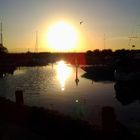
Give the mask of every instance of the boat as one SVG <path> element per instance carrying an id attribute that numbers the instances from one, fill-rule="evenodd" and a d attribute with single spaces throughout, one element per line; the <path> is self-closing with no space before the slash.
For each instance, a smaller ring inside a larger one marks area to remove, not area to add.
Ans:
<path id="1" fill-rule="evenodd" d="M 116 66 L 114 73 L 114 77 L 116 81 L 140 81 L 140 59 L 136 57 L 132 57 L 130 58 L 125 58 L 121 60 L 119 60 Z"/>
<path id="2" fill-rule="evenodd" d="M 118 81 L 139 81 L 140 79 L 140 72 L 131 72 L 127 73 L 123 71 L 119 71 L 115 70 L 114 75 L 115 80 Z"/>
<path id="3" fill-rule="evenodd" d="M 89 66 L 85 66 L 81 67 L 85 72 L 93 74 L 91 73 L 99 73 L 97 72 L 102 73 L 108 72 L 107 73 L 113 72 L 113 69 L 111 65 L 91 65 Z"/>
<path id="4" fill-rule="evenodd" d="M 122 105 L 127 105 L 132 103 L 137 100 L 140 101 L 140 96 L 139 92 L 140 94 L 140 89 L 139 82 L 135 81 L 118 81 L 120 82 L 116 82 L 114 86 L 116 97 L 116 99 L 120 102 L 121 102 Z"/>
<path id="5" fill-rule="evenodd" d="M 1 55 L 7 53 L 8 53 L 8 51 L 6 47 L 5 48 L 3 44 L 3 40 L 2 27 L 2 23 L 1 23 L 0 36 L 0 53 Z"/>
<path id="6" fill-rule="evenodd" d="M 2 78 L 6 76 L 8 74 L 12 74 L 12 76 L 17 67 L 13 64 L 1 64 L 0 62 L 0 78 Z"/>
<path id="7" fill-rule="evenodd" d="M 82 77 L 94 80 L 95 81 L 114 81 L 114 73 L 113 75 L 114 71 L 111 65 L 91 65 L 93 66 L 88 66 L 80 67 L 86 72 Z"/>

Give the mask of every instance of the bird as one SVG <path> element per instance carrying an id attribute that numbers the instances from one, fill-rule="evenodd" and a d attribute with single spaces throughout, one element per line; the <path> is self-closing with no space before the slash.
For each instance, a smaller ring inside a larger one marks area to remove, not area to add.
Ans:
<path id="1" fill-rule="evenodd" d="M 84 21 L 80 21 L 80 26 L 83 22 Z"/>

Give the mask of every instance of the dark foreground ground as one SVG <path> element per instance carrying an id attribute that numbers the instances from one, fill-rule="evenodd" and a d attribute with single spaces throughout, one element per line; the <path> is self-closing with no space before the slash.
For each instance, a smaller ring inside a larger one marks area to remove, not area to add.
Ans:
<path id="1" fill-rule="evenodd" d="M 83 139 L 87 140 L 89 139 L 93 140 L 106 139 L 127 139 L 125 140 L 131 139 L 135 139 L 135 138 L 127 129 L 127 128 L 117 121 L 116 120 L 111 107 L 106 107 L 103 109 L 102 116 L 102 128 L 98 128 L 92 125 L 91 125 L 85 121 L 79 120 L 75 120 L 67 116 L 65 116 L 54 111 L 47 110 L 43 108 L 32 107 L 26 106 L 17 106 L 17 104 L 6 99 L 2 97 L 0 97 L 0 140 L 32 140 L 30 139 L 37 140 L 56 139 L 61 140 L 65 139 L 65 140 L 69 139 L 78 140 Z"/>

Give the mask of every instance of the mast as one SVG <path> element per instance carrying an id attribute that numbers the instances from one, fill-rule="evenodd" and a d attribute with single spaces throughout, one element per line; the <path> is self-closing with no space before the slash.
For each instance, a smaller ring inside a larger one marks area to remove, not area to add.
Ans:
<path id="1" fill-rule="evenodd" d="M 104 34 L 104 51 L 106 48 L 106 34 Z"/>
<path id="2" fill-rule="evenodd" d="M 38 51 L 38 31 L 36 31 L 36 38 L 35 49 L 36 54 Z"/>
<path id="3" fill-rule="evenodd" d="M 1 33 L 0 37 L 1 35 L 0 40 L 1 38 L 0 43 L 2 45 L 3 45 L 3 41 L 2 30 L 2 21 L 1 23 Z"/>

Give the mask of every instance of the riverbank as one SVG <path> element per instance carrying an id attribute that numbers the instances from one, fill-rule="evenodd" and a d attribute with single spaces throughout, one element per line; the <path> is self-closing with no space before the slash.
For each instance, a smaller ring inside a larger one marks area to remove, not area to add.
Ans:
<path id="1" fill-rule="evenodd" d="M 118 139 L 122 138 L 129 139 L 134 139 L 134 138 L 127 129 L 127 128 L 115 120 L 114 111 L 111 107 L 105 107 L 103 110 L 103 127 L 101 128 L 97 128 L 96 126 L 92 125 L 85 121 L 79 120 L 77 120 L 59 113 L 55 111 L 51 111 L 43 108 L 34 107 L 30 107 L 25 105 L 20 105 L 4 98 L 0 96 L 0 139 L 4 140 L 7 139 L 18 139 L 22 140 L 27 139 L 42 139 L 40 140 L 49 139 L 83 139 L 87 140 L 90 139 L 101 139 L 105 138 L 110 139 Z"/>
<path id="2" fill-rule="evenodd" d="M 58 112 L 47 110 L 43 108 L 31 107 L 23 105 L 21 106 L 17 106 L 17 104 L 8 100 L 4 98 L 0 97 L 0 113 L 1 111 L 0 120 L 0 130 L 1 128 L 0 135 L 1 139 L 5 138 L 3 137 L 8 137 L 8 139 L 32 139 L 30 138 L 37 139 L 44 139 L 48 138 L 52 139 L 57 138 L 61 139 L 65 139 L 72 138 L 70 139 L 81 138 L 88 139 L 92 138 L 97 137 L 94 128 L 85 122 L 83 121 L 78 120 L 74 120 L 71 118 L 58 113 Z"/>

